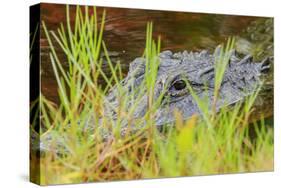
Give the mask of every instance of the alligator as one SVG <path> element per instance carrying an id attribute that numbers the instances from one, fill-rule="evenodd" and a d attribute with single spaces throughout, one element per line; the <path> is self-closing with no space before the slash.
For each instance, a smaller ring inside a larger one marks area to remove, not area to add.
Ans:
<path id="1" fill-rule="evenodd" d="M 189 118 L 194 114 L 202 114 L 190 91 L 187 86 L 188 84 L 199 98 L 209 97 L 210 107 L 214 97 L 214 89 L 216 57 L 220 54 L 220 47 L 217 47 L 214 53 L 210 53 L 205 50 L 198 52 L 188 52 L 186 51 L 174 53 L 170 51 L 164 51 L 159 54 L 159 59 L 160 63 L 158 69 L 157 77 L 153 94 L 153 98 L 156 99 L 161 96 L 161 102 L 155 114 L 154 120 L 154 124 L 160 131 L 166 124 L 172 124 L 175 120 L 173 111 L 177 109 L 185 120 Z M 262 82 L 261 76 L 269 71 L 270 67 L 270 59 L 266 58 L 259 62 L 254 62 L 252 55 L 246 55 L 241 58 L 236 54 L 235 49 L 231 53 L 221 84 L 219 92 L 219 97 L 214 108 L 218 111 L 224 106 L 231 105 L 243 100 L 247 96 L 253 93 Z M 134 90 L 141 86 L 144 80 L 146 61 L 144 57 L 140 57 L 131 62 L 128 74 L 121 82 L 122 86 L 126 89 L 126 95 L 130 95 Z M 106 95 L 105 113 L 114 120 L 119 104 L 117 99 L 119 94 L 116 86 Z M 135 119 L 143 117 L 147 111 L 148 107 L 147 97 L 147 92 L 144 92 L 133 115 Z M 106 140 L 113 133 L 101 127 L 95 127 L 92 115 L 86 124 L 82 126 L 84 130 L 89 130 L 97 128 L 101 131 L 102 137 Z M 50 149 L 51 134 L 40 139 L 40 150 L 45 151 Z M 127 134 L 128 124 L 125 119 L 121 126 L 121 135 Z M 137 131 L 141 127 L 132 125 L 130 131 Z M 57 147 L 64 147 L 58 139 Z M 126 105 L 132 105 L 134 97 Z"/>
<path id="2" fill-rule="evenodd" d="M 213 54 L 205 50 L 198 52 L 188 52 L 186 51 L 174 53 L 168 50 L 160 53 L 159 58 L 160 63 L 154 89 L 153 98 L 156 99 L 161 96 L 161 103 L 156 111 L 154 119 L 155 125 L 161 129 L 163 125 L 175 122 L 174 113 L 176 109 L 182 114 L 183 119 L 187 119 L 194 114 L 201 114 L 200 110 L 188 87 L 188 84 L 199 98 L 208 98 L 210 108 L 214 99 L 215 79 L 215 73 L 216 59 L 221 50 L 219 45 Z M 265 58 L 259 62 L 254 62 L 252 55 L 246 55 L 240 59 L 234 49 L 231 53 L 229 61 L 225 71 L 219 91 L 219 97 L 216 103 L 216 111 L 225 106 L 231 105 L 243 100 L 249 95 L 253 93 L 262 82 L 261 76 L 270 71 L 270 58 Z M 143 57 L 138 57 L 130 65 L 129 71 L 127 76 L 122 82 L 123 87 L 128 89 L 126 95 L 131 95 L 131 92 L 140 87 L 144 80 L 146 68 L 146 59 Z M 115 115 L 119 104 L 117 99 L 118 97 L 118 92 L 116 87 L 108 93 L 107 100 L 109 104 L 105 105 L 111 117 Z M 138 106 L 133 114 L 133 118 L 139 118 L 144 116 L 148 108 L 148 97 L 146 91 L 141 98 Z M 124 133 L 126 129 L 126 123 L 124 123 Z M 129 100 L 128 105 L 132 104 Z"/>
<path id="3" fill-rule="evenodd" d="M 215 75 L 216 59 L 222 51 L 219 45 L 213 53 L 203 50 L 198 52 L 186 51 L 174 53 L 168 50 L 164 51 L 159 54 L 159 65 L 153 95 L 154 100 L 160 98 L 160 104 L 153 117 L 155 126 L 161 130 L 166 124 L 172 124 L 175 120 L 173 111 L 177 110 L 181 113 L 184 120 L 188 119 L 194 114 L 201 114 L 200 108 L 191 94 L 190 87 L 199 98 L 208 98 L 210 108 L 214 99 L 215 79 Z M 252 94 L 263 82 L 263 74 L 268 73 L 271 69 L 273 55 L 267 54 L 258 60 L 251 55 L 248 51 L 244 54 L 232 49 L 230 56 L 219 90 L 219 97 L 215 104 L 215 110 L 218 111 L 224 106 L 229 106 L 244 100 L 248 96 Z M 134 103 L 135 97 L 132 93 L 142 86 L 146 71 L 150 71 L 146 67 L 146 61 L 145 57 L 138 57 L 130 63 L 128 74 L 121 82 L 122 87 L 127 91 L 126 95 L 132 95 L 131 100 L 127 102 L 128 107 Z M 114 119 L 117 115 L 117 109 L 119 105 L 118 96 L 119 94 L 118 89 L 116 86 L 106 95 L 105 112 L 109 117 Z M 144 92 L 140 98 L 139 103 L 132 116 L 133 119 L 142 118 L 146 113 L 148 109 L 148 99 L 147 92 Z M 48 137 L 40 140 L 40 150 L 49 150 L 48 140 L 52 139 Z M 90 117 L 87 124 L 83 126 L 83 130 L 87 130 L 98 127 L 93 127 L 94 117 Z M 125 119 L 121 127 L 121 135 L 127 134 L 128 124 Z M 102 137 L 107 139 L 112 133 L 102 128 Z M 133 131 L 141 128 L 132 126 L 129 129 Z"/>

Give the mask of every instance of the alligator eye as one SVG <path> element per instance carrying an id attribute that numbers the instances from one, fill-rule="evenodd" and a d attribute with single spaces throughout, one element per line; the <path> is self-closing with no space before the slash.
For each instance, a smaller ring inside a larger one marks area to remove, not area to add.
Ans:
<path id="1" fill-rule="evenodd" d="M 173 83 L 173 87 L 177 90 L 180 90 L 185 89 L 186 85 L 186 82 L 182 80 L 179 80 Z"/>

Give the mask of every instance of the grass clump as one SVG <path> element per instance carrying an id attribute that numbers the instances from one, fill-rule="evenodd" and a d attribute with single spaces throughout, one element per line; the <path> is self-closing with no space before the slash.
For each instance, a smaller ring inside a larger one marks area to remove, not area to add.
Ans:
<path id="1" fill-rule="evenodd" d="M 267 129 L 265 121 L 261 121 L 260 125 L 256 124 L 249 125 L 248 117 L 259 90 L 245 100 L 245 103 L 238 103 L 232 109 L 223 108 L 219 113 L 210 113 L 206 101 L 199 99 L 189 86 L 190 91 L 202 111 L 202 119 L 195 115 L 188 120 L 184 120 L 180 112 L 175 112 L 175 125 L 168 127 L 164 134 L 157 131 L 153 118 L 161 97 L 154 99 L 153 95 L 159 63 L 158 55 L 160 51 L 160 38 L 156 43 L 152 36 L 152 23 L 148 23 L 147 30 L 146 47 L 144 53 L 146 64 L 145 80 L 140 87 L 130 92 L 122 85 L 122 73 L 120 62 L 115 63 L 111 62 L 105 44 L 102 40 L 105 17 L 105 10 L 99 25 L 95 7 L 91 16 L 89 12 L 89 7 L 85 7 L 84 14 L 80 7 L 76 7 L 76 15 L 74 29 L 70 24 L 69 8 L 67 5 L 67 21 L 66 28 L 62 25 L 56 32 L 48 30 L 45 24 L 43 23 L 45 33 L 51 47 L 50 58 L 57 82 L 60 105 L 53 104 L 41 94 L 40 107 L 41 128 L 39 133 L 42 141 L 46 141 L 49 150 L 43 154 L 40 163 L 41 175 L 40 180 L 41 184 L 78 183 L 82 182 L 167 177 L 224 173 L 262 171 L 273 170 L 273 130 Z M 222 66 L 218 65 L 217 70 L 215 96 L 219 97 L 218 92 L 230 51 L 234 45 L 234 41 L 229 41 L 227 46 L 220 54 L 218 61 Z M 147 102 L 148 109 L 144 117 L 137 120 L 131 118 L 140 102 L 140 98 L 147 92 Z M 106 97 L 108 92 L 116 88 L 118 106 L 112 106 L 116 113 L 110 117 L 104 105 L 111 105 Z M 68 71 L 62 68 L 62 62 L 58 57 L 53 45 L 54 40 L 60 45 L 67 58 Z M 111 76 L 107 76 L 101 67 L 104 62 L 99 55 L 101 51 L 105 53 Z M 105 130 L 113 134 L 105 141 L 99 132 Z M 129 134 L 132 125 L 142 127 L 133 134 Z M 125 121 L 129 128 L 122 137 L 121 133 Z M 250 138 L 250 130 L 251 126 L 257 136 L 254 140 Z M 102 87 L 98 82 L 99 77 L 105 80 L 106 86 Z M 134 103 L 128 104 L 133 99 Z"/>

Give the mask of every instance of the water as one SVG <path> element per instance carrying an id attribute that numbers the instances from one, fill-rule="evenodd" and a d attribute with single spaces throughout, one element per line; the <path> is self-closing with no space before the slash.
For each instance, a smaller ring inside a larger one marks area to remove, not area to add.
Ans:
<path id="1" fill-rule="evenodd" d="M 145 45 L 146 25 L 148 21 L 152 21 L 154 25 L 153 33 L 155 38 L 159 35 L 161 36 L 162 50 L 182 51 L 187 50 L 197 51 L 201 49 L 206 49 L 211 51 L 220 43 L 225 42 L 228 37 L 241 35 L 253 21 L 256 21 L 264 18 L 244 16 L 236 16 L 213 14 L 205 14 L 148 10 L 134 9 L 106 8 L 106 18 L 104 35 L 104 39 L 109 51 L 114 52 L 114 56 L 120 60 L 124 73 L 128 72 L 128 65 L 133 59 L 142 55 Z M 57 103 L 58 101 L 56 82 L 48 55 L 49 51 L 48 43 L 41 27 L 41 40 L 40 38 L 42 65 L 41 63 L 42 74 L 41 85 L 42 93 L 49 99 Z M 42 18 L 45 22 L 48 29 L 55 30 L 58 28 L 60 23 L 65 24 L 66 18 L 66 9 L 65 5 L 43 4 L 41 8 Z M 75 6 L 70 7 L 72 26 L 75 16 Z M 267 112 L 272 115 L 273 109 L 273 103 L 266 104 Z M 61 59 L 65 59 L 64 54 L 55 42 L 55 46 Z M 100 19 L 103 9 L 103 7 L 96 8 Z"/>

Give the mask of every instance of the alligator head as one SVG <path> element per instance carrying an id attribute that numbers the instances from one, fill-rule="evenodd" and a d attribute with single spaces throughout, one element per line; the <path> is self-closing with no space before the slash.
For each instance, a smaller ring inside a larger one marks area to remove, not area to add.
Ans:
<path id="1" fill-rule="evenodd" d="M 163 125 L 174 121 L 174 111 L 177 109 L 182 115 L 185 120 L 193 115 L 201 113 L 196 102 L 190 92 L 190 86 L 199 98 L 203 98 L 207 96 L 211 104 L 214 97 L 215 69 L 216 58 L 220 51 L 218 46 L 213 54 L 206 51 L 196 52 L 183 52 L 173 53 L 170 51 L 164 51 L 159 54 L 160 63 L 154 90 L 154 99 L 162 95 L 161 103 L 156 112 L 154 117 L 155 123 L 160 129 Z M 248 95 L 254 92 L 257 86 L 261 84 L 261 75 L 269 70 L 270 66 L 267 58 L 260 62 L 254 62 L 251 55 L 247 55 L 241 58 L 232 50 L 229 61 L 225 71 L 219 92 L 219 97 L 216 103 L 217 112 L 222 106 L 234 104 L 242 100 Z M 144 80 L 145 72 L 145 58 L 136 58 L 130 65 L 129 71 L 127 77 L 122 81 L 122 85 L 127 88 L 128 93 L 141 86 Z M 108 111 L 111 115 L 114 115 L 119 104 L 117 98 L 117 88 L 114 88 L 107 96 L 110 108 Z M 148 96 L 144 93 L 134 113 L 134 118 L 143 117 L 148 109 L 147 104 Z M 127 102 L 131 106 L 132 101 Z"/>

